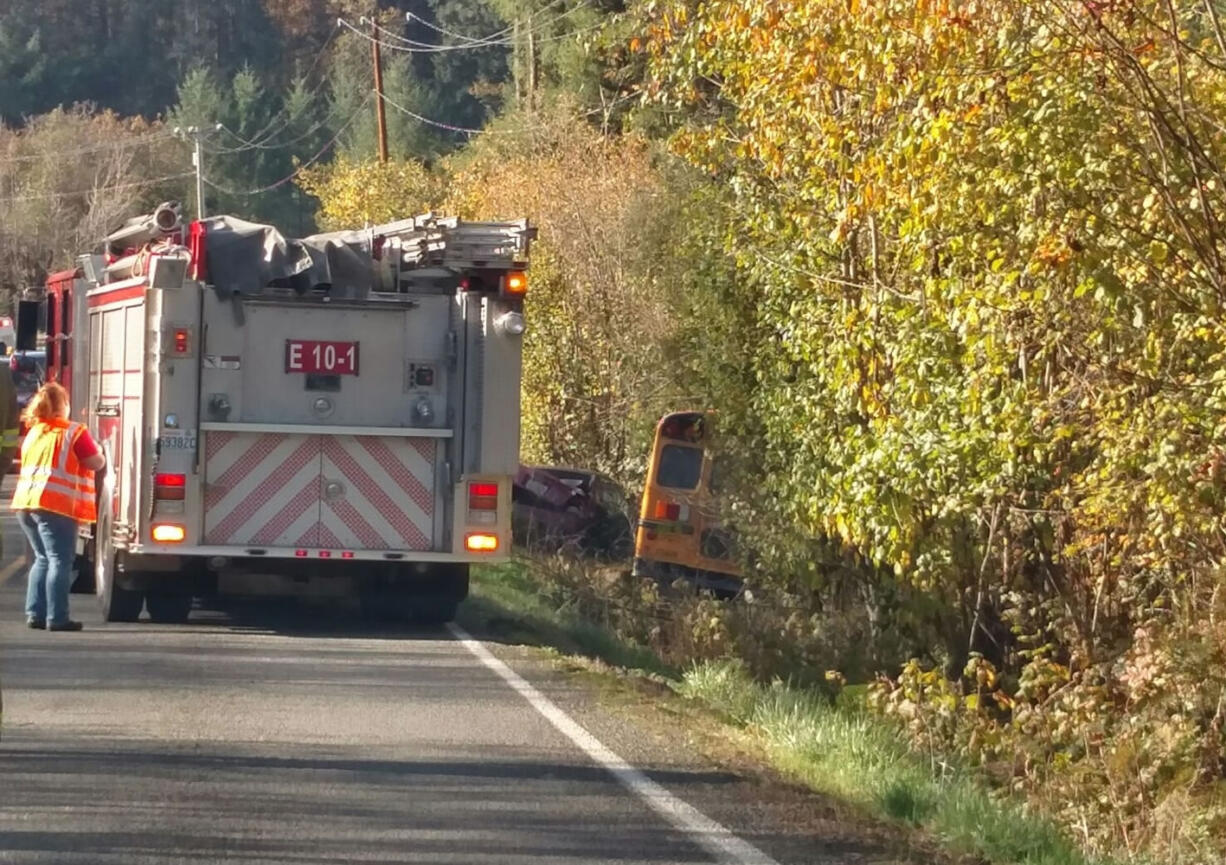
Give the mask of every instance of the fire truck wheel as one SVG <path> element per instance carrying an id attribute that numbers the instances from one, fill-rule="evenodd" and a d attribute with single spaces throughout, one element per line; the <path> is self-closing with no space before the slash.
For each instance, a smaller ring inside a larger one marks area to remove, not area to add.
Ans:
<path id="1" fill-rule="evenodd" d="M 138 620 L 144 603 L 144 596 L 142 592 L 124 588 L 117 585 L 116 554 L 109 540 L 104 543 L 103 538 L 109 539 L 109 520 L 100 520 L 98 536 L 99 540 L 95 554 L 94 590 L 98 599 L 103 619 L 108 622 L 134 622 Z"/>
<path id="2" fill-rule="evenodd" d="M 113 473 L 105 472 L 100 475 L 98 487 L 100 503 L 95 531 L 95 540 L 93 552 L 94 576 L 94 591 L 99 601 L 103 620 L 109 622 L 134 622 L 139 618 L 144 602 L 144 593 L 117 586 L 118 575 L 117 554 L 113 542 L 113 509 L 106 504 L 113 500 Z M 107 454 L 109 464 L 110 455 L 108 449 Z"/>
<path id="3" fill-rule="evenodd" d="M 111 622 L 134 622 L 138 620 L 144 603 L 143 593 L 115 586 L 113 556 L 110 574 L 105 580 L 100 576 L 96 579 L 96 591 L 104 621 Z"/>
<path id="4" fill-rule="evenodd" d="M 178 624 L 186 622 L 189 618 L 193 602 L 192 595 L 183 593 L 150 591 L 146 595 L 145 601 L 151 620 L 157 623 Z"/>

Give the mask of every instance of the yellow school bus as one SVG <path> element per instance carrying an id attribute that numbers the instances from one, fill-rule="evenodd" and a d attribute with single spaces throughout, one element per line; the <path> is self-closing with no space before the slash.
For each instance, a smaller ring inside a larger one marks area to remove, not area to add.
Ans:
<path id="1" fill-rule="evenodd" d="M 740 593 L 743 574 L 736 556 L 733 533 L 721 523 L 716 496 L 719 491 L 719 463 L 710 450 L 710 414 L 690 411 L 668 414 L 657 424 L 635 537 L 634 575 L 669 584 L 681 579 L 700 589 L 726 597 Z"/>

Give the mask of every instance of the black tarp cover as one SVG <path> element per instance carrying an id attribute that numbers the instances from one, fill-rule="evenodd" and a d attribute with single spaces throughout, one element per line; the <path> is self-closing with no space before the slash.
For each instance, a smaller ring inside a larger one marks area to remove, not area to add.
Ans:
<path id="1" fill-rule="evenodd" d="M 286 238 L 273 226 L 249 222 L 230 216 L 206 217 L 204 240 L 207 278 L 221 298 L 258 295 L 268 286 L 289 287 L 302 294 L 324 290 L 332 298 L 363 298 L 373 288 L 374 270 L 369 250 L 359 233 L 321 234 L 299 239 Z"/>

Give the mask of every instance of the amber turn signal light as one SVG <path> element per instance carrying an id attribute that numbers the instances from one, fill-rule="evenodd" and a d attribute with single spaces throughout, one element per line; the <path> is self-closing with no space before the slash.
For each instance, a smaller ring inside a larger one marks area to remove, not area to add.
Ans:
<path id="1" fill-rule="evenodd" d="M 466 535 L 465 542 L 466 549 L 470 552 L 481 553 L 489 553 L 496 552 L 499 546 L 499 541 L 497 535 L 481 533 L 471 533 Z"/>
<path id="2" fill-rule="evenodd" d="M 503 279 L 503 293 L 510 296 L 522 296 L 527 293 L 528 284 L 525 272 L 510 272 L 505 275 Z"/>
<path id="3" fill-rule="evenodd" d="M 160 524 L 152 526 L 152 537 L 155 542 L 164 543 L 178 543 L 183 541 L 186 535 L 184 527 L 180 525 L 168 524 Z"/>

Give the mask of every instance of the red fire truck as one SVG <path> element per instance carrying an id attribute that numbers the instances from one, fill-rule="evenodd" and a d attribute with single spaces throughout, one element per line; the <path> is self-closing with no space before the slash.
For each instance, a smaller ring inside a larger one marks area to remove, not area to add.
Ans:
<path id="1" fill-rule="evenodd" d="M 87 422 L 108 456 L 108 469 L 99 479 L 99 521 L 82 533 L 78 562 L 90 574 L 106 620 L 132 621 L 146 608 L 156 621 L 184 621 L 196 596 L 212 593 L 357 597 L 368 611 L 437 622 L 449 620 L 467 593 L 469 564 L 509 555 L 512 480 L 518 466 L 521 341 L 528 252 L 534 230 L 525 222 L 467 222 L 428 215 L 355 231 L 288 240 L 273 228 L 223 216 L 182 225 L 176 206 L 166 205 L 111 234 L 103 249 L 49 280 L 44 297 L 22 303 L 20 326 L 45 316 L 48 376 L 70 388 L 74 417 Z M 34 341 L 28 327 L 19 326 L 18 346 Z"/>

